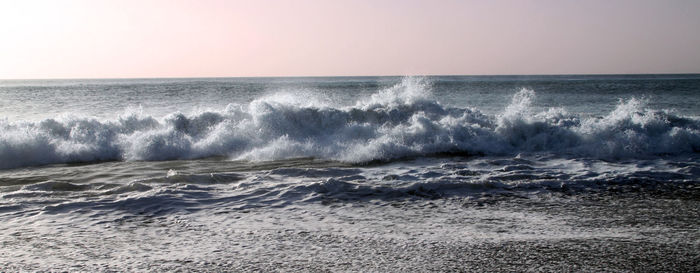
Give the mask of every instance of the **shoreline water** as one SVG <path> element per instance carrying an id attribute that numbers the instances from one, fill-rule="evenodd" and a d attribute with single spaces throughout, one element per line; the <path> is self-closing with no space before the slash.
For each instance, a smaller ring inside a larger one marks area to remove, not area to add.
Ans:
<path id="1" fill-rule="evenodd" d="M 535 80 L 515 77 L 352 78 L 273 79 L 161 80 L 76 81 L 70 84 L 35 83 L 14 86 L 0 85 L 0 97 L 5 103 L 0 121 L 0 229 L 0 268 L 9 271 L 413 271 L 544 271 L 679 272 L 699 271 L 700 157 L 700 77 L 691 76 L 669 79 L 630 76 L 566 78 L 541 76 Z"/>
<path id="2" fill-rule="evenodd" d="M 213 216 L 203 216 L 204 212 L 193 212 L 189 214 L 125 216 L 110 222 L 91 224 L 80 229 L 70 228 L 57 223 L 69 221 L 62 215 L 49 216 L 41 222 L 14 226 L 3 235 L 3 260 L 0 265 L 7 270 L 125 271 L 141 271 L 162 272 L 175 270 L 188 271 L 393 271 L 482 271 L 505 272 L 515 271 L 690 272 L 700 269 L 696 259 L 700 252 L 697 226 L 699 197 L 697 187 L 690 199 L 670 199 L 637 193 L 603 192 L 599 197 L 575 196 L 517 198 L 505 197 L 498 202 L 483 205 L 463 204 L 456 200 L 434 200 L 423 204 L 403 201 L 377 206 L 360 202 L 331 203 L 327 205 L 296 206 L 292 208 L 255 208 L 217 213 Z M 379 209 L 384 216 L 394 215 L 388 218 L 373 216 Z"/>

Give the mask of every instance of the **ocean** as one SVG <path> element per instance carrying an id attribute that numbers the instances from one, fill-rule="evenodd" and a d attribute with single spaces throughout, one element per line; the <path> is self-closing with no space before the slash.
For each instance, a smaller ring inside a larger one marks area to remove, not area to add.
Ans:
<path id="1" fill-rule="evenodd" d="M 689 272 L 700 270 L 700 75 L 661 75 L 458 76 L 392 77 L 229 78 L 41 80 L 0 80 L 0 270 L 5 271 L 266 271 L 402 272 L 407 271 L 498 271 Z"/>

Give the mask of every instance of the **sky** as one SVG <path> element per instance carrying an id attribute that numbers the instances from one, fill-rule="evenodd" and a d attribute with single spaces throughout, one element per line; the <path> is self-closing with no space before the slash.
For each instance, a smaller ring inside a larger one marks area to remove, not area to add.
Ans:
<path id="1" fill-rule="evenodd" d="M 692 0 L 603 0 L 510 1 L 392 0 L 320 1 L 304 0 L 254 1 L 182 0 L 59 0 L 0 0 L 0 79 L 193 77 L 319 76 L 547 74 L 700 73 L 700 1 Z"/>

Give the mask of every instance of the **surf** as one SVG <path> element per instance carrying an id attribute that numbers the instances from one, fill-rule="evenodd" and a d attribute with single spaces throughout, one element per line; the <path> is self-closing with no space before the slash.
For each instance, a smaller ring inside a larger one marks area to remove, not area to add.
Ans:
<path id="1" fill-rule="evenodd" d="M 524 88 L 514 94 L 505 108 L 498 114 L 488 115 L 475 108 L 445 106 L 433 95 L 430 80 L 418 77 L 406 77 L 401 82 L 358 100 L 350 106 L 333 106 L 318 98 L 301 98 L 283 93 L 263 96 L 246 104 L 230 104 L 223 109 L 202 111 L 188 114 L 176 112 L 161 117 L 148 115 L 133 109 L 112 118 L 67 115 L 36 121 L 18 121 L 0 120 L 0 168 L 5 169 L 61 163 L 83 163 L 113 161 L 152 161 L 225 157 L 232 160 L 265 161 L 305 157 L 351 163 L 382 161 L 448 154 L 492 155 L 515 155 L 519 153 L 537 153 L 614 160 L 629 158 L 648 158 L 697 153 L 700 149 L 700 119 L 680 115 L 668 110 L 647 109 L 644 99 L 632 98 L 620 100 L 614 110 L 603 116 L 590 117 L 568 112 L 563 107 L 540 110 L 532 105 L 538 96 L 534 90 Z"/>

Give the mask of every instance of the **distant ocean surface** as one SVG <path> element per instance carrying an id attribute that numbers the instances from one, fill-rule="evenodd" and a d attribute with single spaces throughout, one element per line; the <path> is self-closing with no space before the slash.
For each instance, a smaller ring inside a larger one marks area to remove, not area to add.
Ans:
<path id="1" fill-rule="evenodd" d="M 552 270 L 625 270 L 698 271 L 700 241 L 700 75 L 563 75 L 559 76 L 478 76 L 144 79 L 46 80 L 0 80 L 0 254 L 0 268 L 12 270 L 152 271 L 180 269 L 235 270 L 279 270 L 384 271 L 389 264 L 399 271 L 490 270 L 445 254 L 463 252 L 466 245 L 490 255 L 510 245 L 510 257 L 488 259 L 496 270 L 533 270 L 518 254 L 546 253 L 548 245 L 569 256 L 533 262 Z M 587 256 L 605 252 L 612 257 L 633 253 L 640 259 L 628 263 Z M 415 257 L 435 257 L 428 262 Z"/>

